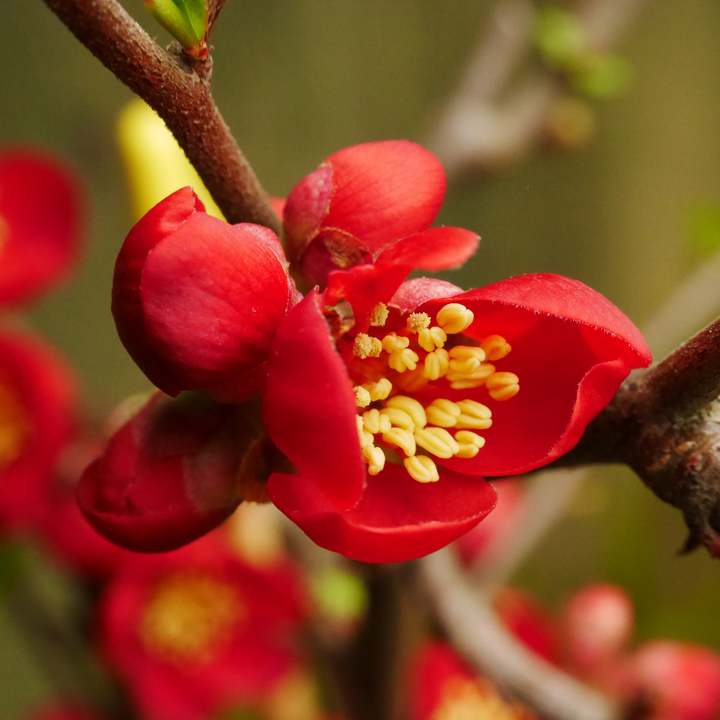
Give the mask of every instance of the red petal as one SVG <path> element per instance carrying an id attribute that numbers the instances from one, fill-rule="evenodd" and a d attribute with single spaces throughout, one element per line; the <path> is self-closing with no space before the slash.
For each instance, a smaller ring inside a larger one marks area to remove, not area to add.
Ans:
<path id="1" fill-rule="evenodd" d="M 177 548 L 203 535 L 226 519 L 242 500 L 237 483 L 237 474 L 243 454 L 254 437 L 242 415 L 242 407 L 217 404 L 199 394 L 187 394 L 172 400 L 158 392 L 144 407 L 112 436 L 103 455 L 91 464 L 82 476 L 77 489 L 78 502 L 85 517 L 101 535 L 122 547 L 141 552 L 163 552 Z"/>
<path id="2" fill-rule="evenodd" d="M 318 292 L 314 290 L 290 311 L 278 330 L 269 362 L 263 402 L 263 417 L 271 438 L 296 466 L 320 487 L 332 504 L 343 509 L 352 508 L 363 493 L 365 472 L 361 457 L 356 421 L 356 402 L 344 363 L 335 350 L 326 323 L 318 306 Z"/>
<path id="3" fill-rule="evenodd" d="M 423 303 L 427 302 L 432 299 L 447 298 L 462 293 L 462 289 L 446 281 L 435 278 L 426 278 L 422 277 L 412 279 L 403 283 L 391 299 L 390 304 L 404 310 L 413 310 Z"/>
<path id="4" fill-rule="evenodd" d="M 325 162 L 333 171 L 333 195 L 321 227 L 338 229 L 356 237 L 366 249 L 375 254 L 394 241 L 429 228 L 438 212 L 444 196 L 446 185 L 445 173 L 439 161 L 428 151 L 416 144 L 405 140 L 364 143 L 344 149 L 330 156 Z"/>
<path id="5" fill-rule="evenodd" d="M 49 156 L 30 150 L 17 150 L 4 153 L 0 159 L 0 246 L 2 262 L 0 262 L 0 305 L 25 303 L 55 285 L 68 274 L 77 259 L 82 232 L 80 192 L 77 182 L 64 164 Z"/>
<path id="6" fill-rule="evenodd" d="M 461 228 L 447 227 L 438 227 L 408 236 L 385 249 L 375 261 L 379 264 L 391 264 L 404 265 L 418 270 L 435 271 L 454 268 L 460 266 L 474 254 L 477 249 L 480 238 L 477 234 Z"/>
<path id="7" fill-rule="evenodd" d="M 149 253 L 142 253 L 156 238 L 152 232 L 132 232 L 125 243 L 131 247 L 118 260 L 114 290 L 113 311 L 121 338 L 138 365 L 155 384 L 171 394 L 188 389 L 206 389 L 222 400 L 235 402 L 243 400 L 259 391 L 264 374 L 252 373 L 267 360 L 276 328 L 286 311 L 292 295 L 283 262 L 268 239 L 269 231 L 246 225 L 231 226 L 202 212 L 194 212 L 171 232 L 161 236 Z"/>
<path id="8" fill-rule="evenodd" d="M 496 493 L 492 486 L 481 478 L 470 478 L 442 469 L 439 482 L 427 484 L 418 483 L 410 477 L 402 466 L 387 465 L 380 474 L 368 477 L 367 486 L 361 500 L 354 509 L 342 512 L 332 505 L 312 481 L 302 475 L 273 474 L 267 486 L 272 502 L 320 546 L 363 562 L 400 562 L 424 556 L 445 546 L 473 527 L 492 510 L 496 501 Z"/>
<path id="9" fill-rule="evenodd" d="M 512 279 L 453 297 L 452 302 L 462 302 L 475 313 L 475 321 L 465 334 L 478 339 L 499 333 L 512 345 L 512 352 L 496 365 L 499 370 L 514 372 L 520 377 L 520 393 L 509 401 L 492 402 L 484 388 L 443 393 L 452 399 L 470 398 L 488 405 L 493 410 L 493 426 L 481 433 L 487 440 L 485 447 L 471 460 L 451 459 L 440 463 L 461 472 L 491 476 L 522 473 L 549 463 L 573 447 L 590 421 L 612 398 L 631 368 L 650 364 L 650 354 L 642 337 L 630 320 L 598 293 L 578 282 L 552 275 L 530 275 Z M 446 301 L 432 300 L 419 308 L 433 315 Z"/>

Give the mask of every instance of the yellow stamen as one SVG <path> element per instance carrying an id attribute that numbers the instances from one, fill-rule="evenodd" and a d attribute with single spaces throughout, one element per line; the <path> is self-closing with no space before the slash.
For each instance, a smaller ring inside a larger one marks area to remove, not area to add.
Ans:
<path id="1" fill-rule="evenodd" d="M 448 459 L 461 449 L 459 445 L 448 431 L 442 428 L 434 427 L 427 427 L 422 429 L 416 430 L 414 434 L 417 445 L 434 455 L 441 458 Z"/>
<path id="2" fill-rule="evenodd" d="M 389 314 L 389 311 L 387 307 L 384 303 L 378 303 L 372 310 L 370 314 L 370 326 L 384 326 Z"/>
<path id="3" fill-rule="evenodd" d="M 394 331 L 384 336 L 381 342 L 384 350 L 388 353 L 398 352 L 408 347 L 410 342 L 409 338 L 397 335 Z"/>
<path id="4" fill-rule="evenodd" d="M 383 419 L 383 417 L 378 409 L 374 408 L 364 412 L 362 416 L 365 430 L 373 434 L 377 434 L 389 430 L 391 426 L 391 421 L 387 418 Z"/>
<path id="5" fill-rule="evenodd" d="M 431 425 L 447 428 L 454 427 L 461 414 L 461 409 L 457 404 L 449 400 L 441 398 L 433 401 L 426 409 L 426 413 L 428 421 Z"/>
<path id="6" fill-rule="evenodd" d="M 460 428 L 485 429 L 489 428 L 492 424 L 492 412 L 488 407 L 478 402 L 469 399 L 457 402 L 462 414 L 458 417 L 455 427 Z"/>
<path id="7" fill-rule="evenodd" d="M 415 427 L 415 424 L 410 414 L 408 414 L 404 409 L 388 407 L 379 411 L 381 418 L 385 418 L 389 425 L 412 431 Z M 391 428 L 389 426 L 387 429 L 382 431 L 385 432 Z"/>
<path id="8" fill-rule="evenodd" d="M 354 390 L 356 402 L 357 407 L 363 408 L 368 406 L 371 402 L 371 396 L 367 389 L 361 386 L 356 386 Z"/>
<path id="9" fill-rule="evenodd" d="M 421 428 L 427 424 L 427 419 L 425 410 L 421 403 L 413 398 L 401 395 L 397 395 L 387 400 L 385 407 L 402 410 L 409 416 L 416 427 Z"/>
<path id="10" fill-rule="evenodd" d="M 470 375 L 474 372 L 481 366 L 481 362 L 477 358 L 469 357 L 470 358 L 458 359 L 451 359 L 449 362 L 449 366 L 451 371 L 466 377 Z"/>
<path id="11" fill-rule="evenodd" d="M 406 348 L 399 351 L 391 352 L 388 359 L 388 366 L 401 374 L 407 370 L 415 370 L 420 357 L 412 350 Z"/>
<path id="12" fill-rule="evenodd" d="M 383 433 L 382 440 L 389 445 L 399 447 L 408 456 L 414 455 L 416 451 L 416 443 L 412 431 L 393 426 L 390 431 Z"/>
<path id="13" fill-rule="evenodd" d="M 435 482 L 439 480 L 439 474 L 436 466 L 432 459 L 426 456 L 420 455 L 415 455 L 404 459 L 403 463 L 409 475 L 414 479 L 419 482 L 425 483 L 430 482 Z"/>
<path id="14" fill-rule="evenodd" d="M 362 385 L 369 393 L 371 401 L 373 402 L 386 399 L 392 390 L 392 383 L 387 378 L 383 378 L 376 382 L 369 382 Z"/>
<path id="15" fill-rule="evenodd" d="M 412 333 L 416 334 L 429 328 L 431 320 L 429 315 L 423 312 L 424 313 L 414 313 L 410 314 L 407 320 L 407 330 Z"/>
<path id="16" fill-rule="evenodd" d="M 370 336 L 364 333 L 358 333 L 354 341 L 353 348 L 353 354 L 360 359 L 364 359 L 368 357 L 379 357 L 382 351 L 382 344 L 379 339 Z"/>
<path id="17" fill-rule="evenodd" d="M 374 439 L 373 435 L 365 430 L 363 419 L 359 416 L 356 416 L 357 427 L 361 450 L 370 445 L 374 444 Z"/>
<path id="18" fill-rule="evenodd" d="M 519 379 L 516 374 L 509 372 L 496 372 L 487 379 L 485 384 L 488 389 L 490 397 L 497 401 L 504 401 L 509 399 L 516 395 L 519 391 Z"/>
<path id="19" fill-rule="evenodd" d="M 473 458 L 485 444 L 485 438 L 467 430 L 463 430 L 455 433 L 455 440 L 459 443 L 460 449 L 454 456 L 464 458 Z"/>
<path id="20" fill-rule="evenodd" d="M 362 451 L 363 455 L 368 463 L 368 473 L 372 475 L 376 475 L 381 472 L 385 464 L 385 456 L 381 448 L 374 446 L 367 446 Z"/>
<path id="21" fill-rule="evenodd" d="M 448 334 L 454 334 L 461 333 L 471 325 L 474 319 L 474 313 L 463 305 L 458 303 L 451 303 L 441 308 L 437 315 L 437 321 L 441 328 Z"/>
<path id="22" fill-rule="evenodd" d="M 457 360 L 461 360 L 471 358 L 476 358 L 480 364 L 486 360 L 486 353 L 481 347 L 458 345 L 451 348 L 449 352 L 450 357 Z"/>
<path id="23" fill-rule="evenodd" d="M 501 359 L 508 355 L 511 351 L 511 346 L 506 342 L 505 338 L 499 335 L 490 335 L 481 342 L 480 346 L 485 352 L 488 360 L 492 361 L 496 361 Z"/>
<path id="24" fill-rule="evenodd" d="M 437 326 L 433 326 L 421 331 L 418 337 L 418 345 L 428 352 L 432 352 L 436 348 L 442 348 L 447 338 L 446 332 L 441 328 Z"/>
<path id="25" fill-rule="evenodd" d="M 440 348 L 432 352 L 430 352 L 426 355 L 423 368 L 423 375 L 429 380 L 436 380 L 443 376 L 448 372 L 449 366 L 449 356 L 446 350 Z"/>

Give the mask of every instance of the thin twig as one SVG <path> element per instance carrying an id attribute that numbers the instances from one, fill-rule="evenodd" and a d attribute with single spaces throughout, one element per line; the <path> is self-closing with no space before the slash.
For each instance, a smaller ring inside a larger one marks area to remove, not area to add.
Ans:
<path id="1" fill-rule="evenodd" d="M 613 720 L 619 717 L 618 709 L 604 696 L 578 682 L 565 673 L 531 653 L 502 626 L 491 606 L 486 595 L 475 592 L 464 575 L 453 552 L 445 549 L 417 562 L 428 594 L 443 626 L 450 636 L 455 647 L 473 661 L 496 682 L 547 717 L 557 720 Z"/>
<path id="2" fill-rule="evenodd" d="M 229 222 L 251 222 L 267 226 L 279 234 L 281 229 L 280 222 L 252 169 L 231 134 L 213 100 L 209 83 L 210 59 L 192 63 L 179 52 L 173 53 L 162 50 L 115 0 L 44 0 L 48 6 L 81 42 L 119 79 L 149 104 L 166 123 Z"/>

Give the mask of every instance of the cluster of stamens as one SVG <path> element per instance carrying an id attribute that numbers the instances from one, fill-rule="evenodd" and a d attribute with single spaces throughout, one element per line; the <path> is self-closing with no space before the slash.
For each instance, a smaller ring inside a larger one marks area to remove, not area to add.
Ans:
<path id="1" fill-rule="evenodd" d="M 511 346 L 500 335 L 490 335 L 477 345 L 451 344 L 448 335 L 458 336 L 472 324 L 474 319 L 472 311 L 458 303 L 450 303 L 438 312 L 435 326 L 426 313 L 411 313 L 403 333 L 390 332 L 380 339 L 360 332 L 355 339 L 353 353 L 358 360 L 352 368 L 370 378 L 355 387 L 356 403 L 362 412 L 356 419 L 362 453 L 371 475 L 382 472 L 386 459 L 384 448 L 402 453 L 404 466 L 411 477 L 420 482 L 435 482 L 440 477 L 432 456 L 443 459 L 474 457 L 485 444 L 485 438 L 474 432 L 492 426 L 492 412 L 486 405 L 471 399 L 452 401 L 446 398 L 436 398 L 426 406 L 416 399 L 405 394 L 414 392 L 431 382 L 443 379 L 454 391 L 484 386 L 493 400 L 505 402 L 519 392 L 519 379 L 513 372 L 498 372 L 493 363 L 510 354 Z M 393 381 L 384 376 L 388 368 L 394 372 Z"/>

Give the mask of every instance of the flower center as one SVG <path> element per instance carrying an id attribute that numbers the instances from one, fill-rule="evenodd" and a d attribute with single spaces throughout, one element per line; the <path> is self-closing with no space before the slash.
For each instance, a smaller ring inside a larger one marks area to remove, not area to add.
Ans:
<path id="1" fill-rule="evenodd" d="M 443 689 L 443 695 L 440 703 L 431 716 L 431 720 L 487 720 L 519 720 L 525 716 L 524 709 L 518 704 L 508 704 L 489 687 L 484 692 L 477 682 L 470 679 L 463 679 L 456 677 L 448 681 Z"/>
<path id="2" fill-rule="evenodd" d="M 355 387 L 356 402 L 360 411 L 357 424 L 362 453 L 370 474 L 379 474 L 385 465 L 387 449 L 401 454 L 404 466 L 412 478 L 420 482 L 434 482 L 440 478 L 433 456 L 441 459 L 474 457 L 485 444 L 485 438 L 475 432 L 492 426 L 492 410 L 474 399 L 454 401 L 441 396 L 425 405 L 411 395 L 430 383 L 454 390 L 466 390 L 485 387 L 491 400 L 507 401 L 519 392 L 519 377 L 513 373 L 497 370 L 493 363 L 500 361 L 511 352 L 511 347 L 501 335 L 490 335 L 477 344 L 463 344 L 469 340 L 461 334 L 474 322 L 473 312 L 461 304 L 451 302 L 437 313 L 435 326 L 426 313 L 411 313 L 403 331 L 386 333 L 382 338 L 359 332 L 354 341 L 350 372 L 366 381 L 358 380 Z M 373 314 L 376 326 L 383 326 L 387 315 L 376 309 Z"/>
<path id="3" fill-rule="evenodd" d="M 17 392 L 6 382 L 0 378 L 0 471 L 11 464 L 21 453 L 30 435 L 30 425 L 27 412 Z"/>
<path id="4" fill-rule="evenodd" d="M 190 661 L 201 662 L 210 660 L 244 612 L 235 587 L 210 575 L 199 572 L 178 572 L 163 579 L 157 586 L 143 613 L 140 626 L 140 637 L 149 651 L 167 661 L 181 663 Z"/>

